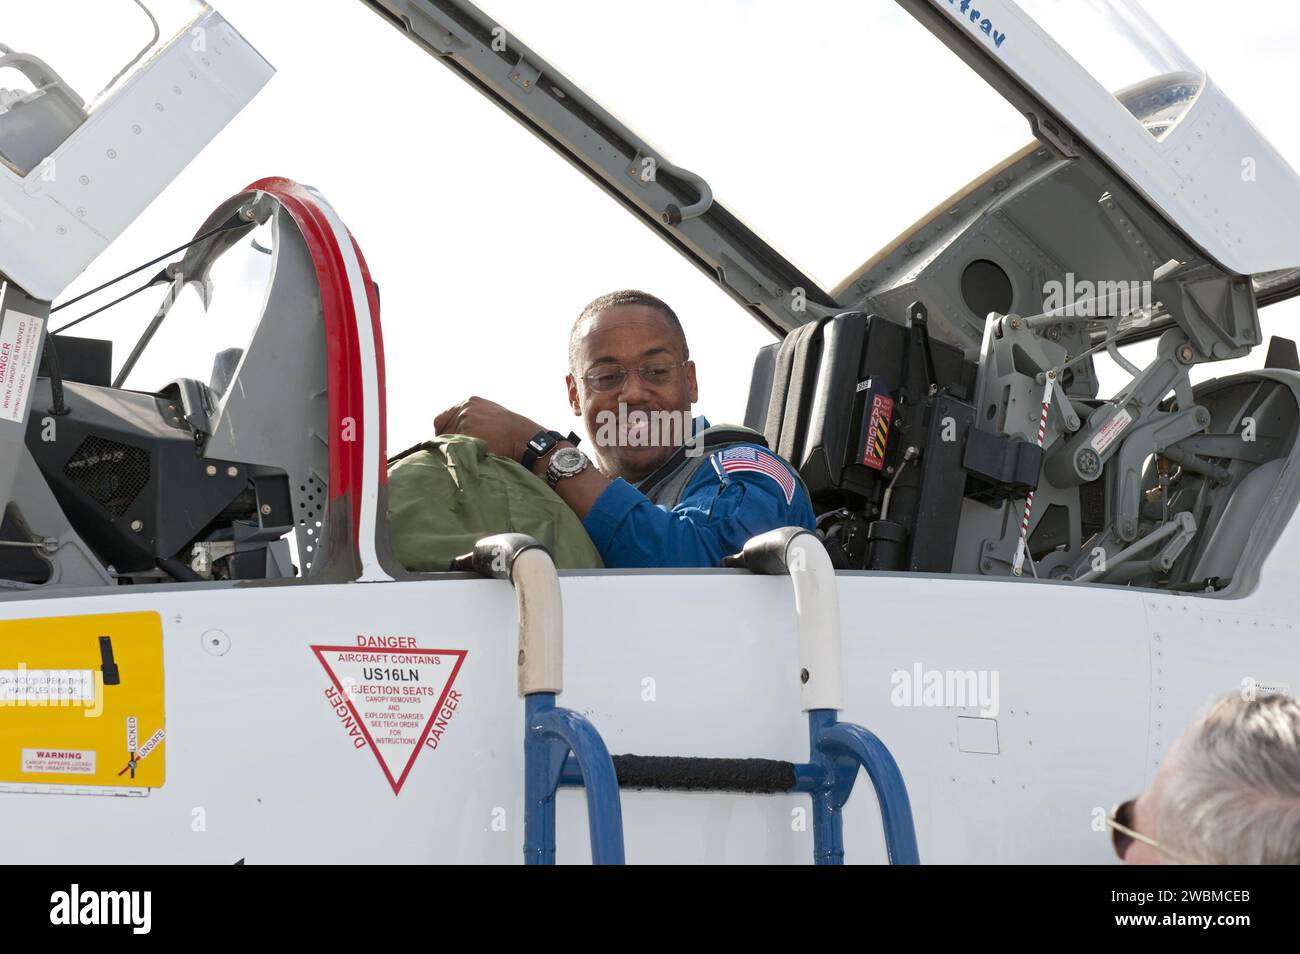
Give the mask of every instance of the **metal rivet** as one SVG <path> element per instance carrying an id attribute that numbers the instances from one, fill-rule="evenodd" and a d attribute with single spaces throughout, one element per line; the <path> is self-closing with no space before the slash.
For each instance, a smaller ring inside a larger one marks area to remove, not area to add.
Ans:
<path id="1" fill-rule="evenodd" d="M 234 466 L 228 467 L 226 472 L 228 477 L 236 477 L 238 474 L 238 469 Z"/>
<path id="2" fill-rule="evenodd" d="M 272 507 L 268 504 L 262 504 L 260 510 L 263 515 L 270 515 Z"/>
<path id="3" fill-rule="evenodd" d="M 130 526 L 133 531 L 139 533 L 143 528 L 143 523 L 140 519 L 136 519 L 131 522 Z"/>
<path id="4" fill-rule="evenodd" d="M 210 464 L 205 468 L 205 472 L 207 476 L 211 477 L 216 475 L 217 469 L 215 466 Z"/>
<path id="5" fill-rule="evenodd" d="M 222 630 L 208 630 L 201 635 L 201 644 L 206 652 L 215 656 L 225 655 L 230 650 L 230 638 Z"/>

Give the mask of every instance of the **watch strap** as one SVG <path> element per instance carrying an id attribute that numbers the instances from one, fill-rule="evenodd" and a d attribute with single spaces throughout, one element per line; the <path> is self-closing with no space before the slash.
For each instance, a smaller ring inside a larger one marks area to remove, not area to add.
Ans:
<path id="1" fill-rule="evenodd" d="M 527 470 L 532 471 L 537 461 L 548 453 L 561 441 L 569 441 L 576 447 L 581 440 L 571 431 L 567 437 L 556 431 L 548 431 L 544 430 L 539 432 L 530 439 L 527 447 L 519 462 Z"/>

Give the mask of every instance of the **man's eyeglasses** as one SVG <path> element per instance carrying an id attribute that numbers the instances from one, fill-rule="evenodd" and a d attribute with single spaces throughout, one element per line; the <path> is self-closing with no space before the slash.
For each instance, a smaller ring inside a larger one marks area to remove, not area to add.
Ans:
<path id="1" fill-rule="evenodd" d="M 600 365 L 588 371 L 582 377 L 590 390 L 600 392 L 616 390 L 623 386 L 630 371 L 619 365 Z M 635 369 L 643 383 L 651 387 L 660 387 L 673 383 L 678 370 L 688 364 L 689 360 L 678 363 L 657 362 L 645 365 Z"/>
<path id="2" fill-rule="evenodd" d="M 1115 806 L 1105 821 L 1111 830 L 1112 847 L 1121 861 L 1125 860 L 1125 855 L 1134 841 L 1140 842 L 1181 863 L 1188 864 L 1194 863 L 1175 854 L 1162 846 L 1153 839 L 1132 828 L 1133 811 L 1136 800 L 1135 798 Z"/>

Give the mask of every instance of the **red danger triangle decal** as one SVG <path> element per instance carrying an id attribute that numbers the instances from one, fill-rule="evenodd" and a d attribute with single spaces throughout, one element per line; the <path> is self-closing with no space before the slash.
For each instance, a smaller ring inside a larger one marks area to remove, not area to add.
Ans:
<path id="1" fill-rule="evenodd" d="M 352 646 L 310 646 L 334 684 L 325 695 L 357 749 L 369 744 L 395 794 L 399 792 L 423 748 L 436 748 L 459 703 L 461 695 L 451 688 L 468 651 L 415 648 L 409 645 L 398 648 L 376 648 Z"/>

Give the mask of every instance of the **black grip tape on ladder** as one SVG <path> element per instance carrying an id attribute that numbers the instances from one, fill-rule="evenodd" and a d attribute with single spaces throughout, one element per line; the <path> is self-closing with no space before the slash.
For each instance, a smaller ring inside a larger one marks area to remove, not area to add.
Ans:
<path id="1" fill-rule="evenodd" d="M 793 789 L 796 781 L 793 763 L 759 758 L 721 758 L 623 755 L 611 756 L 620 788 L 684 791 L 715 791 L 757 793 L 783 793 Z"/>

